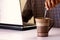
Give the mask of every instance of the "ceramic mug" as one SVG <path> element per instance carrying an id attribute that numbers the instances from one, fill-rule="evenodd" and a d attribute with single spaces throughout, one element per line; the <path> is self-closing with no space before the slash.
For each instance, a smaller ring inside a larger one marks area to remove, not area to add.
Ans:
<path id="1" fill-rule="evenodd" d="M 40 37 L 47 37 L 48 35 L 49 30 L 53 27 L 54 21 L 53 23 L 53 19 L 49 18 L 35 18 L 37 30 L 37 36 Z"/>

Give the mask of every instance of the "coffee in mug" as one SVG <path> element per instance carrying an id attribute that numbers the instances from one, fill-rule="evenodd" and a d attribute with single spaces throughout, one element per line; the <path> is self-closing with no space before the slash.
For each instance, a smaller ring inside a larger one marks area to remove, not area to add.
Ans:
<path id="1" fill-rule="evenodd" d="M 37 30 L 37 36 L 40 37 L 47 37 L 48 35 L 49 30 L 53 27 L 53 20 L 50 18 L 35 18 Z"/>

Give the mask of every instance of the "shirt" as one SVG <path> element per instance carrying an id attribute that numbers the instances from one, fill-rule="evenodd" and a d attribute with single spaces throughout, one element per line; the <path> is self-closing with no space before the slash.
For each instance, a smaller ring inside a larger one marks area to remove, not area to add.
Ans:
<path id="1" fill-rule="evenodd" d="M 35 18 L 40 17 L 44 17 L 45 9 L 45 3 L 44 5 L 45 1 L 46 0 L 27 0 L 26 5 L 25 3 L 24 9 L 22 13 L 22 17 L 24 22 L 27 22 L 33 15 L 34 17 Z M 53 19 L 54 21 L 54 27 L 60 27 L 60 6 L 58 4 L 56 7 L 51 10 L 48 10 L 47 15 L 46 16 Z"/>

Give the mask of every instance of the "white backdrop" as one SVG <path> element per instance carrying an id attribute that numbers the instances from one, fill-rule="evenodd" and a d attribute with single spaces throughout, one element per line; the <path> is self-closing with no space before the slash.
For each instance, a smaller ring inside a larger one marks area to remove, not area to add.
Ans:
<path id="1" fill-rule="evenodd" d="M 19 0 L 0 0 L 0 23 L 4 23 L 11 24 L 15 24 L 22 25 L 22 21 L 21 18 L 22 20 L 21 16 L 20 5 Z"/>

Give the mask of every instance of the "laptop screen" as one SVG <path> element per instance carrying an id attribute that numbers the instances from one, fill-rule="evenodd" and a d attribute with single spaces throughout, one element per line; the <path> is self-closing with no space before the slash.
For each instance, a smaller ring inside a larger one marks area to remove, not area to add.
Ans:
<path id="1" fill-rule="evenodd" d="M 19 0 L 2 0 L 2 2 L 0 2 L 0 10 L 1 8 L 0 17 L 0 23 L 12 24 L 23 25 L 22 20 L 21 12 L 20 8 L 20 4 Z"/>

